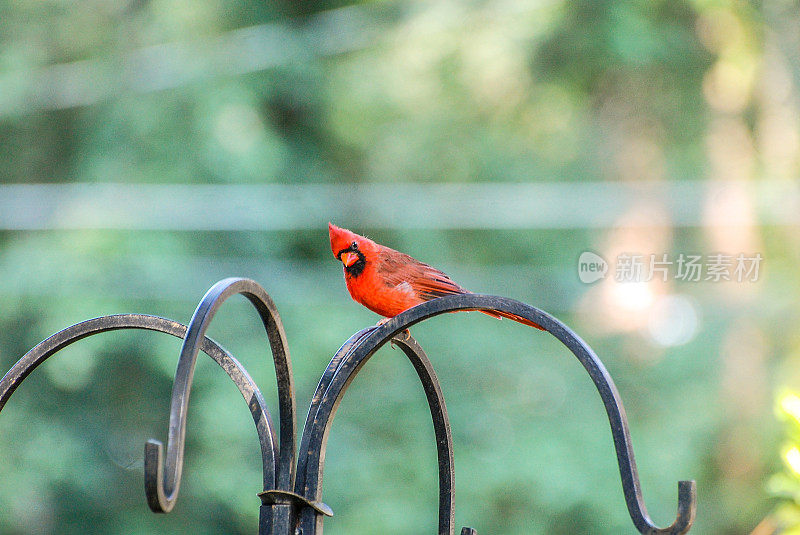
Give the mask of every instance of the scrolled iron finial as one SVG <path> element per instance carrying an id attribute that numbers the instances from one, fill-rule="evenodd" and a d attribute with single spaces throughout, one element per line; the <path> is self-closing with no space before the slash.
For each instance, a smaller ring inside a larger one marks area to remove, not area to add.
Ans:
<path id="1" fill-rule="evenodd" d="M 689 531 L 696 515 L 697 489 L 694 481 L 679 481 L 677 518 L 669 527 L 659 528 L 650 519 L 643 499 L 625 412 L 616 386 L 600 360 L 583 340 L 557 319 L 536 308 L 508 298 L 476 294 L 441 297 L 412 308 L 379 326 L 367 328 L 353 335 L 334 356 L 320 381 L 310 407 L 302 439 L 295 479 L 295 404 L 290 362 L 285 334 L 274 304 L 261 286 L 249 279 L 230 278 L 220 281 L 209 290 L 199 304 L 188 327 L 168 319 L 136 314 L 125 314 L 100 317 L 73 325 L 49 337 L 25 354 L 0 381 L 0 411 L 21 382 L 41 363 L 68 345 L 98 333 L 122 329 L 141 329 L 161 332 L 184 338 L 173 387 L 170 415 L 169 437 L 166 449 L 155 439 L 145 445 L 145 485 L 148 503 L 154 512 L 171 511 L 177 498 L 182 469 L 188 400 L 197 356 L 201 350 L 210 355 L 232 379 L 247 402 L 254 420 L 261 444 L 264 486 L 260 534 L 288 534 L 299 520 L 299 528 L 309 535 L 322 532 L 322 517 L 332 514 L 330 508 L 320 501 L 326 442 L 334 414 L 347 387 L 368 359 L 388 341 L 403 350 L 414 366 L 425 390 L 434 424 L 439 462 L 439 535 L 452 535 L 454 513 L 452 439 L 443 396 L 429 359 L 406 330 L 412 325 L 446 312 L 474 310 L 492 310 L 510 313 L 533 321 L 552 334 L 574 354 L 589 374 L 604 404 L 611 428 L 626 505 L 634 526 L 643 535 L 681 535 Z M 276 371 L 280 409 L 280 446 L 277 440 L 263 397 L 253 381 L 241 365 L 223 349 L 204 335 L 217 309 L 228 297 L 241 293 L 255 306 L 267 331 Z M 464 527 L 460 535 L 477 535 L 475 529 Z"/>
<path id="2" fill-rule="evenodd" d="M 295 485 L 296 492 L 313 501 L 321 498 L 322 480 L 328 435 L 336 409 L 348 386 L 367 360 L 359 357 L 363 352 L 364 345 L 374 340 L 372 335 L 380 327 L 370 327 L 354 334 L 344 343 L 331 360 L 318 385 L 309 410 L 299 451 L 297 478 Z M 436 438 L 439 478 L 439 516 L 437 534 L 442 535 L 453 535 L 454 511 L 454 468 L 451 430 L 443 394 L 430 361 L 418 344 L 408 332 L 389 337 L 392 344 L 402 350 L 411 362 L 422 384 L 430 410 Z M 322 515 L 312 507 L 300 510 L 300 530 L 304 533 L 322 533 Z M 371 346 L 370 356 L 378 347 Z"/>
<path id="3" fill-rule="evenodd" d="M 538 324 L 564 344 L 577 358 L 591 377 L 604 404 L 611 428 L 625 500 L 633 524 L 642 535 L 681 535 L 689 531 L 696 515 L 696 485 L 694 481 L 679 481 L 678 509 L 676 520 L 669 527 L 659 528 L 650 520 L 642 495 L 627 420 L 620 396 L 613 381 L 601 361 L 584 341 L 564 324 L 544 311 L 510 298 L 477 294 L 467 294 L 443 297 L 420 304 L 396 316 L 378 327 L 357 334 L 358 338 L 348 349 L 346 357 L 337 362 L 335 372 L 327 380 L 324 392 L 316 401 L 316 414 L 309 413 L 309 421 L 304 432 L 303 444 L 320 445 L 307 451 L 301 448 L 303 455 L 308 454 L 311 459 L 300 459 L 304 464 L 302 474 L 298 473 L 298 484 L 303 483 L 305 487 L 302 491 L 314 493 L 320 491 L 326 438 L 332 417 L 348 384 L 364 363 L 385 343 L 411 326 L 431 317 L 447 312 L 477 310 L 491 310 L 505 312 L 523 317 Z M 317 415 L 325 415 L 324 421 L 318 421 Z M 308 529 L 313 529 L 313 524 L 307 524 Z"/>
<path id="4" fill-rule="evenodd" d="M 64 348 L 82 339 L 105 332 L 120 330 L 146 330 L 164 333 L 183 339 L 188 327 L 175 321 L 155 316 L 139 314 L 119 314 L 95 318 L 75 324 L 56 333 L 39 343 L 26 353 L 0 380 L 0 411 L 21 382 L 41 364 Z M 250 376 L 237 360 L 210 339 L 203 337 L 200 349 L 211 357 L 226 373 L 236 385 L 248 405 L 255 424 L 261 446 L 264 485 L 272 485 L 275 480 L 276 448 L 273 428 L 263 397 Z M 155 450 L 159 447 L 154 443 L 150 448 L 150 455 L 159 455 Z"/>
<path id="5" fill-rule="evenodd" d="M 144 469 L 146 494 L 149 506 L 155 512 L 167 513 L 174 507 L 178 494 L 182 470 L 189 396 L 200 342 L 205 338 L 205 333 L 216 311 L 227 298 L 241 293 L 255 306 L 266 328 L 275 364 L 280 408 L 280 447 L 276 449 L 274 456 L 279 459 L 274 481 L 264 486 L 290 491 L 294 481 L 295 446 L 295 403 L 291 367 L 285 333 L 273 302 L 263 288 L 251 279 L 229 278 L 216 283 L 201 300 L 188 326 L 177 366 L 171 401 L 169 430 L 166 454 L 162 442 L 152 439 L 145 444 Z"/>

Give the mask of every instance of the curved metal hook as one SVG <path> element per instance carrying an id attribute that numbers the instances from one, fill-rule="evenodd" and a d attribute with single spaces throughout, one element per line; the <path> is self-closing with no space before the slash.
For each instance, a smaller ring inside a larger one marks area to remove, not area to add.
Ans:
<path id="1" fill-rule="evenodd" d="M 604 403 L 611 428 L 626 504 L 633 523 L 639 532 L 646 535 L 679 535 L 688 532 L 694 520 L 696 509 L 696 485 L 694 481 L 680 481 L 678 487 L 678 510 L 676 520 L 667 528 L 658 528 L 650 519 L 643 499 L 624 407 L 615 385 L 601 361 L 582 339 L 557 319 L 541 310 L 510 298 L 477 294 L 466 294 L 438 298 L 409 309 L 371 331 L 341 363 L 319 403 L 318 413 L 333 415 L 349 382 L 365 362 L 386 342 L 402 331 L 419 322 L 442 313 L 467 310 L 492 310 L 511 313 L 535 322 L 553 335 L 573 353 L 590 375 Z M 302 475 L 307 495 L 319 492 L 328 426 L 318 425 L 316 421 L 305 430 L 309 433 L 308 443 L 321 444 L 320 448 L 303 451 L 308 453 L 309 459 Z"/>
<path id="2" fill-rule="evenodd" d="M 140 329 L 166 333 L 181 339 L 186 335 L 187 327 L 180 323 L 155 316 L 136 314 L 122 314 L 95 318 L 71 326 L 49 337 L 27 352 L 5 375 L 0 381 L 0 412 L 22 381 L 42 363 L 62 349 L 84 338 L 104 332 L 125 329 Z M 275 478 L 275 463 L 274 430 L 264 399 L 250 376 L 238 361 L 213 341 L 207 338 L 203 338 L 200 349 L 211 357 L 228 375 L 238 388 L 250 410 L 258 433 L 261 450 L 264 485 L 272 484 Z"/>
<path id="3" fill-rule="evenodd" d="M 163 446 L 159 441 L 151 439 L 145 444 L 145 488 L 149 506 L 155 512 L 169 512 L 174 506 L 179 490 L 183 460 L 188 402 L 197 354 L 206 331 L 214 315 L 223 302 L 232 295 L 242 294 L 255 306 L 266 329 L 272 351 L 276 372 L 280 413 L 280 446 L 275 454 L 279 459 L 275 480 L 263 490 L 268 490 L 274 486 L 282 490 L 291 490 L 294 477 L 295 447 L 295 402 L 291 367 L 285 333 L 274 303 L 263 288 L 254 281 L 240 278 L 229 278 L 218 282 L 207 292 L 196 309 L 188 327 L 177 366 L 171 402 L 169 431 L 166 452 L 166 460 L 162 464 Z"/>
<path id="4" fill-rule="evenodd" d="M 442 391 L 431 362 L 417 342 L 410 334 L 404 337 L 396 337 L 392 338 L 392 344 L 401 348 L 413 365 L 423 386 L 430 409 L 433 422 L 436 440 L 439 474 L 439 518 L 438 531 L 439 535 L 454 535 L 455 480 L 455 472 L 451 429 Z"/>
<path id="5" fill-rule="evenodd" d="M 344 392 L 361 368 L 347 365 L 360 346 L 378 327 L 372 327 L 356 333 L 337 351 L 323 375 L 312 400 L 301 442 L 297 476 L 295 486 L 296 492 L 317 503 L 321 498 L 321 484 L 328 434 L 338 402 L 333 406 L 325 406 L 324 401 L 332 397 L 341 400 Z M 392 338 L 392 344 L 399 346 L 412 363 L 423 386 L 431 413 L 436 438 L 439 474 L 439 535 L 452 535 L 454 523 L 454 468 L 451 431 L 443 394 L 430 361 L 418 343 L 408 334 Z M 301 511 L 300 526 L 304 533 L 322 533 L 323 516 L 312 508 L 306 508 Z M 340 390 L 331 394 L 332 384 L 336 381 Z"/>

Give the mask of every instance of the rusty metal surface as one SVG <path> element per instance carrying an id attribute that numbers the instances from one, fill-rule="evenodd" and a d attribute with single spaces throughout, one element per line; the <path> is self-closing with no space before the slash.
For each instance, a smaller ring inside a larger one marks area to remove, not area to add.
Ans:
<path id="1" fill-rule="evenodd" d="M 539 324 L 568 348 L 589 374 L 603 402 L 610 425 L 626 504 L 633 524 L 640 533 L 681 535 L 689 531 L 696 513 L 696 486 L 694 481 L 679 481 L 677 518 L 670 527 L 658 528 L 649 517 L 642 494 L 625 412 L 616 386 L 599 358 L 585 342 L 559 320 L 538 309 L 509 298 L 476 294 L 454 295 L 423 303 L 377 326 L 361 330 L 350 337 L 334 355 L 321 378 L 310 405 L 299 448 L 295 444 L 296 433 L 294 387 L 286 337 L 274 303 L 261 286 L 249 279 L 231 278 L 218 282 L 203 297 L 188 326 L 164 318 L 135 314 L 105 316 L 76 324 L 51 336 L 26 353 L 0 381 L 0 411 L 21 382 L 41 363 L 68 345 L 88 336 L 120 329 L 141 329 L 166 333 L 184 339 L 177 366 L 170 408 L 170 420 L 166 453 L 160 441 L 148 440 L 145 449 L 145 487 L 148 504 L 155 512 L 169 512 L 175 505 L 181 480 L 188 403 L 197 355 L 201 350 L 212 357 L 238 387 L 251 412 L 258 434 L 262 457 L 264 490 L 260 493 L 259 535 L 322 535 L 324 518 L 334 512 L 321 501 L 326 446 L 335 413 L 351 381 L 376 351 L 389 342 L 400 348 L 413 364 L 426 395 L 435 432 L 439 475 L 439 535 L 454 535 L 454 467 L 452 438 L 445 402 L 431 362 L 406 329 L 435 315 L 462 310 L 493 310 L 515 314 Z M 278 440 L 261 392 L 238 361 L 204 335 L 214 315 L 227 298 L 241 293 L 254 305 L 265 327 L 276 371 L 280 418 Z M 478 535 L 474 528 L 462 528 L 461 535 Z"/>

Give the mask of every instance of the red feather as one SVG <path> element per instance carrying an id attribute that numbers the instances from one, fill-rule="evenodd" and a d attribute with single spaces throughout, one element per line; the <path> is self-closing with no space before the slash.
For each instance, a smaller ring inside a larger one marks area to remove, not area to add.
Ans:
<path id="1" fill-rule="evenodd" d="M 367 238 L 329 223 L 329 232 L 332 251 L 335 257 L 343 262 L 346 285 L 352 298 L 376 313 L 389 318 L 423 302 L 448 295 L 472 293 L 456 283 L 441 271 L 410 256 L 379 244 Z M 498 319 L 504 317 L 542 330 L 538 324 L 510 313 L 493 311 L 480 311 Z"/>

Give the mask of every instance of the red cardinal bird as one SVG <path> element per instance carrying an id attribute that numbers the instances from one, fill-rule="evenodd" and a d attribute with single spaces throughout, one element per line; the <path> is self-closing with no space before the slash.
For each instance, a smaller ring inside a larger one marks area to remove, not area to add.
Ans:
<path id="1" fill-rule="evenodd" d="M 444 273 L 405 254 L 379 244 L 367 238 L 329 223 L 329 231 L 331 247 L 334 256 L 343 263 L 346 286 L 352 298 L 373 311 L 387 318 L 391 318 L 414 306 L 430 300 L 448 295 L 472 293 L 457 284 Z M 523 324 L 542 329 L 539 325 L 526 319 L 506 312 L 481 311 L 496 318 L 508 318 Z"/>

